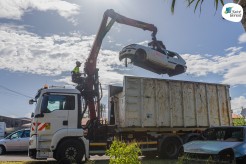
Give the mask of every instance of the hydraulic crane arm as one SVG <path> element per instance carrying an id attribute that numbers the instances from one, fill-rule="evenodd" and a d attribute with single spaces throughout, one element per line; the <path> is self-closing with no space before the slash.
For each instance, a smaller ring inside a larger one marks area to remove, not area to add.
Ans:
<path id="1" fill-rule="evenodd" d="M 90 114 L 90 119 L 92 120 L 96 118 L 96 109 L 97 107 L 98 117 L 100 117 L 100 107 L 99 88 L 98 73 L 98 69 L 96 69 L 97 59 L 100 48 L 103 40 L 108 31 L 110 30 L 114 23 L 115 22 L 143 29 L 144 30 L 152 31 L 152 39 L 156 39 L 157 28 L 152 24 L 150 24 L 136 20 L 128 18 L 117 13 L 114 10 L 110 9 L 105 11 L 100 27 L 93 44 L 92 48 L 84 66 L 84 71 L 86 75 L 85 84 L 85 93 L 84 97 L 88 105 L 89 110 Z M 111 20 L 109 22 L 107 21 L 110 16 Z M 96 104 L 95 106 L 94 98 L 96 98 Z"/>
<path id="2" fill-rule="evenodd" d="M 97 34 L 91 50 L 89 56 L 86 61 L 84 70 L 87 75 L 93 75 L 95 72 L 97 59 L 98 55 L 103 39 L 107 33 L 111 28 L 113 26 L 114 22 L 118 22 L 118 23 L 127 25 L 146 30 L 152 31 L 152 37 L 154 38 L 156 37 L 157 29 L 153 24 L 150 24 L 136 20 L 128 18 L 117 13 L 112 9 L 110 9 L 105 11 L 99 30 Z M 111 19 L 109 23 L 108 24 L 108 20 L 109 16 Z"/>

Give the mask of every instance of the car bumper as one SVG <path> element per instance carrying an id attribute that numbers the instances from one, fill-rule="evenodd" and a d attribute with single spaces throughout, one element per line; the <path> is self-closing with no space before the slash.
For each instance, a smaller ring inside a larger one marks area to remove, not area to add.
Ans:
<path id="1" fill-rule="evenodd" d="M 236 160 L 230 161 L 218 161 L 207 159 L 208 160 L 202 159 L 184 159 L 181 157 L 177 160 L 183 163 L 181 164 L 209 164 L 207 163 L 212 164 L 236 164 Z"/>
<path id="2" fill-rule="evenodd" d="M 125 49 L 122 49 L 124 50 L 120 51 L 119 55 L 119 59 L 120 61 L 125 58 L 130 58 L 131 60 L 134 56 L 136 52 L 136 49 L 134 48 L 129 48 Z"/>
<path id="3" fill-rule="evenodd" d="M 229 156 L 229 157 L 222 155 L 224 156 L 222 156 L 218 154 L 208 154 L 192 153 L 187 153 L 187 152 L 181 157 L 179 157 L 179 160 L 186 164 L 192 163 L 193 164 L 204 164 L 210 163 L 227 164 L 228 163 L 232 164 L 236 163 L 236 158 L 235 160 L 234 156 Z"/>
<path id="4" fill-rule="evenodd" d="M 36 149 L 37 147 L 36 142 L 37 144 L 37 135 L 35 134 L 36 135 L 32 135 L 29 140 L 29 149 Z"/>

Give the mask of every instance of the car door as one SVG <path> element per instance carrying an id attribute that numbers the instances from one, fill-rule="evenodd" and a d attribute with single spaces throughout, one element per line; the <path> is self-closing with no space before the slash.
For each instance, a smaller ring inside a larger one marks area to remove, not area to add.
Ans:
<path id="1" fill-rule="evenodd" d="M 30 130 L 24 130 L 20 139 L 20 150 L 23 151 L 28 151 L 29 142 L 30 134 Z"/>
<path id="2" fill-rule="evenodd" d="M 18 131 L 13 133 L 7 137 L 6 138 L 4 142 L 5 142 L 6 150 L 9 151 L 20 151 L 20 138 L 23 132 L 22 130 L 20 131 Z"/>
<path id="3" fill-rule="evenodd" d="M 181 64 L 180 61 L 180 60 L 177 55 L 173 52 L 169 51 L 165 51 L 167 52 L 168 66 L 169 68 L 174 69 L 175 69 L 176 65 Z"/>
<path id="4" fill-rule="evenodd" d="M 165 51 L 162 53 L 158 51 L 154 50 L 151 50 L 147 51 L 148 56 L 147 59 L 152 62 L 161 66 L 167 67 L 168 65 L 167 55 L 166 55 Z"/>

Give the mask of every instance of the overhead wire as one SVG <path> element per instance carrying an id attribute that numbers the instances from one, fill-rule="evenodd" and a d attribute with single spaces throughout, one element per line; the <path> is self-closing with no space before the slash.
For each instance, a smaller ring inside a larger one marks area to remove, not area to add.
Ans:
<path id="1" fill-rule="evenodd" d="M 6 90 L 14 93 L 25 97 L 28 98 L 34 98 L 30 96 L 29 96 L 14 90 L 8 88 L 0 84 L 0 88 L 2 88 Z"/>

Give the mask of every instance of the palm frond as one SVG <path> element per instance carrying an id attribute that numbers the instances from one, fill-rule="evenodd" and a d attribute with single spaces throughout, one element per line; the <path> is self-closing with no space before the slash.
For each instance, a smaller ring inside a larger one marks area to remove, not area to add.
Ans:
<path id="1" fill-rule="evenodd" d="M 204 1 L 205 0 L 201 0 L 200 7 L 200 13 L 201 15 L 201 11 L 202 7 L 201 9 L 202 4 Z"/>
<path id="2" fill-rule="evenodd" d="M 187 4 L 188 2 L 187 7 L 189 7 L 194 3 L 196 3 L 194 9 L 194 14 L 196 11 L 199 4 L 200 12 L 201 15 L 202 5 L 204 1 L 205 0 L 186 0 Z M 214 0 L 214 5 L 216 9 L 217 12 L 219 4 L 219 3 L 223 6 L 224 4 L 224 0 Z M 175 4 L 176 4 L 176 0 L 172 0 L 171 9 L 172 14 L 174 14 Z"/>
<path id="3" fill-rule="evenodd" d="M 224 7 L 224 1 L 222 0 L 220 0 L 221 3 Z"/>
<path id="4" fill-rule="evenodd" d="M 194 14 L 195 12 L 200 1 L 201 0 L 197 0 L 194 10 Z"/>
<path id="5" fill-rule="evenodd" d="M 188 6 L 186 7 L 190 7 L 190 5 L 196 0 L 188 0 Z"/>
<path id="6" fill-rule="evenodd" d="M 171 9 L 172 15 L 174 12 L 174 11 L 176 0 L 172 0 Z"/>

